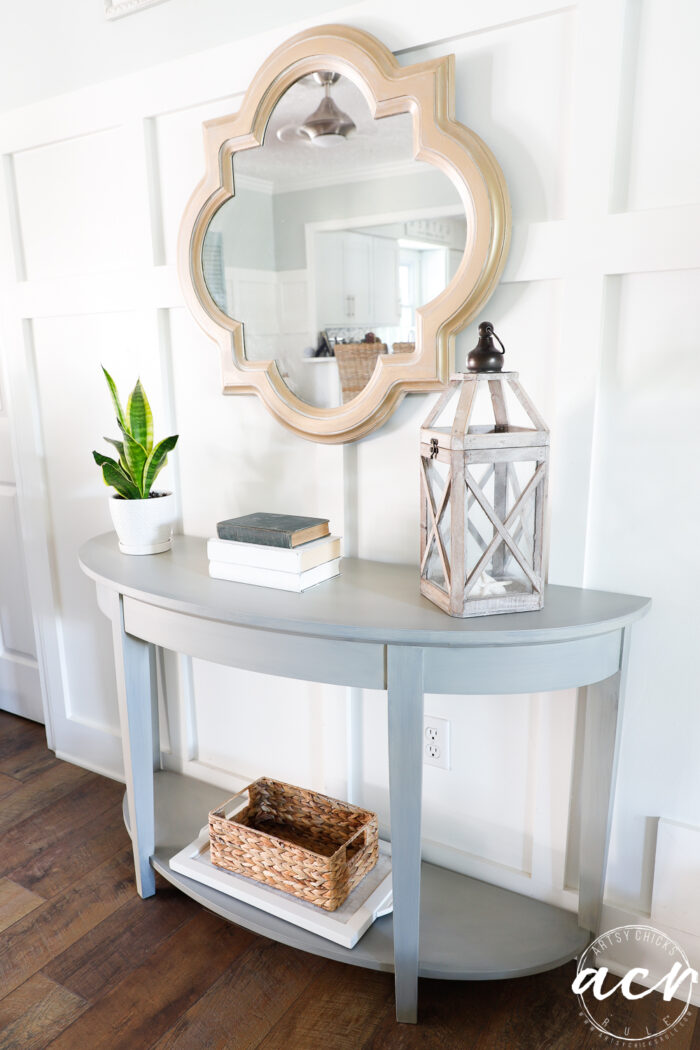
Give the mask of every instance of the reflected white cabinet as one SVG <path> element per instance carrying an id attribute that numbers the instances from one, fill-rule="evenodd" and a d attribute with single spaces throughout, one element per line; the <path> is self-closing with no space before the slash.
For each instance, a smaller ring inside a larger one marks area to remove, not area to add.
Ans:
<path id="1" fill-rule="evenodd" d="M 334 326 L 356 326 L 370 329 L 376 326 L 397 324 L 399 314 L 398 277 L 398 246 L 393 239 L 345 231 L 317 233 L 315 244 L 315 285 L 317 298 L 316 311 L 319 328 Z"/>
<path id="2" fill-rule="evenodd" d="M 395 325 L 399 323 L 400 317 L 399 273 L 399 251 L 397 241 L 384 237 L 372 237 L 372 262 L 373 320 L 375 325 Z"/>

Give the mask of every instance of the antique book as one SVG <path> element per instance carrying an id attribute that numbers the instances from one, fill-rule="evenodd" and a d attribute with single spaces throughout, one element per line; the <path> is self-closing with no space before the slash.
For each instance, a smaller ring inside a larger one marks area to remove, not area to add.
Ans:
<path id="1" fill-rule="evenodd" d="M 257 512 L 217 523 L 217 535 L 221 539 L 290 549 L 330 534 L 328 519 Z"/>
<path id="2" fill-rule="evenodd" d="M 317 584 L 340 574 L 340 559 L 337 558 L 300 573 L 274 570 L 210 560 L 209 567 L 209 574 L 212 578 L 273 588 L 288 591 L 301 592 Z"/>
<path id="3" fill-rule="evenodd" d="M 336 536 L 326 536 L 291 549 L 273 547 L 266 545 L 213 538 L 209 539 L 207 547 L 208 558 L 212 561 L 297 573 L 311 569 L 326 562 L 341 557 L 341 538 Z"/>

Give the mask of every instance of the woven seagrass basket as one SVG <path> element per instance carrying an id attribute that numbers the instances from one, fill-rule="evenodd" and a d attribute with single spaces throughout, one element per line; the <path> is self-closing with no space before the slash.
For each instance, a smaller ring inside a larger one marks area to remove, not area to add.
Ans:
<path id="1" fill-rule="evenodd" d="M 341 905 L 351 891 L 376 864 L 378 855 L 378 822 L 375 814 L 316 792 L 261 777 L 209 815 L 210 853 L 212 864 L 282 890 L 328 911 L 333 911 Z M 235 813 L 230 812 L 247 792 L 249 804 Z"/>
<path id="2" fill-rule="evenodd" d="M 366 387 L 374 372 L 379 356 L 387 353 L 386 343 L 355 344 L 339 344 L 334 347 L 334 354 L 337 361 L 341 390 L 341 395 L 343 404 L 352 400 Z"/>

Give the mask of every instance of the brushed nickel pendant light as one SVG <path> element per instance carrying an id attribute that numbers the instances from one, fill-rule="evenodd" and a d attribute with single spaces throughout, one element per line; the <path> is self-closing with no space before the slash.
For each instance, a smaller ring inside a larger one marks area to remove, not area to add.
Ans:
<path id="1" fill-rule="evenodd" d="M 331 96 L 331 86 L 339 80 L 340 74 L 328 71 L 319 71 L 312 75 L 314 81 L 324 88 L 324 97 L 315 111 L 306 118 L 302 124 L 296 127 L 287 126 L 278 130 L 277 137 L 282 141 L 288 141 L 292 138 L 301 138 L 317 146 L 325 147 L 336 145 L 357 129 L 351 117 L 341 110 Z"/>

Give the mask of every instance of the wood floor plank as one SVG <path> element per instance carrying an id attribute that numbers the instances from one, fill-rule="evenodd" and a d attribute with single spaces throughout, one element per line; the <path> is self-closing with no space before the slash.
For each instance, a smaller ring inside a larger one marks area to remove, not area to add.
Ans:
<path id="1" fill-rule="evenodd" d="M 81 768 L 65 762 L 57 762 L 57 764 L 40 773 L 27 783 L 22 784 L 4 799 L 0 808 L 0 835 L 4 836 L 11 828 L 34 813 L 41 807 L 48 806 L 74 789 L 77 783 L 84 778 L 94 775 Z"/>
<path id="2" fill-rule="evenodd" d="M 38 973 L 24 983 L 12 993 L 0 1001 L 0 1050 L 45 1050 L 49 1043 L 84 1012 L 88 1004 L 79 997 Z"/>
<path id="3" fill-rule="evenodd" d="M 0 799 L 4 798 L 13 791 L 17 790 L 20 786 L 21 782 L 16 779 L 5 774 L 0 774 Z"/>
<path id="4" fill-rule="evenodd" d="M 605 1026 L 608 1021 L 611 1030 L 623 1034 L 628 1025 L 632 1036 L 643 1040 L 645 1033 L 652 1035 L 663 1030 L 668 1022 L 663 1019 L 677 1017 L 682 1005 L 676 1001 L 671 1004 L 664 1001 L 660 993 L 651 993 L 633 1001 L 626 999 L 621 992 L 613 992 L 609 997 L 598 1003 L 589 1001 L 593 1017 Z M 659 1040 L 659 1044 L 674 1050 L 690 1050 L 699 1011 L 694 1007 L 690 1007 L 681 1023 L 671 1031 L 663 1041 Z M 581 1044 L 582 1050 L 589 1050 L 600 1045 L 601 1032 L 592 1025 L 586 1029 L 586 1035 Z M 603 986 L 606 993 L 619 983 L 619 976 L 608 974 Z M 635 984 L 631 988 L 636 995 L 645 992 L 641 985 Z"/>
<path id="5" fill-rule="evenodd" d="M 482 1039 L 487 1032 L 492 1018 L 502 1009 L 507 995 L 506 982 L 463 982 L 420 980 L 419 985 L 419 1022 L 417 1026 L 398 1024 L 395 1017 L 395 1005 L 392 997 L 379 1013 L 376 1028 L 359 1046 L 363 1050 L 448 1050 L 458 1047 L 471 1048 L 482 1047 Z M 500 1050 L 515 1050 L 508 1044 L 493 1043 Z"/>
<path id="6" fill-rule="evenodd" d="M 134 970 L 106 996 L 102 998 L 51 1044 L 51 1050 L 74 1050 L 78 1047 L 88 1047 L 92 1050 L 148 1050 L 207 989 L 255 939 L 255 935 L 225 922 L 210 913 L 201 910 L 163 943 L 143 965 Z"/>
<path id="7" fill-rule="evenodd" d="M 257 939 L 255 943 L 230 966 L 218 980 L 176 1023 L 154 1046 L 152 1050 L 229 1050 L 253 1050 L 304 991 L 326 963 L 321 959 L 267 940 Z"/>
<path id="8" fill-rule="evenodd" d="M 98 832 L 105 812 L 121 804 L 124 790 L 123 785 L 94 774 L 89 774 L 77 782 L 70 792 L 51 804 L 42 806 L 24 820 L 18 822 L 2 836 L 2 849 L 0 853 L 0 874 L 7 874 L 21 867 L 43 851 L 57 845 L 65 836 L 69 836 L 69 841 L 64 843 L 66 852 L 70 852 L 70 842 L 75 842 L 77 833 L 84 825 L 91 824 L 91 831 Z"/>
<path id="9" fill-rule="evenodd" d="M 30 891 L 16 882 L 7 878 L 0 878 L 0 932 L 8 928 L 24 916 L 45 903 L 45 899 L 36 893 Z"/>
<path id="10" fill-rule="evenodd" d="M 393 975 L 328 962 L 295 1003 L 257 1046 L 262 1050 L 304 1050 L 321 1046 L 324 1050 L 360 1050 L 371 1037 L 385 1008 L 393 1001 Z"/>
<path id="11" fill-rule="evenodd" d="M 494 988 L 495 995 L 487 1026 L 475 1046 L 474 1050 L 490 1050 L 501 1045 L 508 1045 L 514 1050 L 525 1050 L 535 1046 L 540 1050 L 571 1050 L 572 1046 L 580 1046 L 585 1038 L 585 1026 L 579 1016 L 580 1008 L 571 986 L 575 973 L 575 964 L 571 964 L 537 975 L 496 983 L 499 987 Z"/>
<path id="12" fill-rule="evenodd" d="M 69 888 L 72 883 L 129 844 L 129 837 L 124 825 L 121 801 L 100 815 L 97 831 L 90 827 L 90 833 L 86 835 L 84 827 L 79 824 L 52 845 L 33 854 L 25 863 L 8 874 L 12 880 L 48 899 Z M 67 799 L 74 798 L 72 793 Z"/>
<path id="13" fill-rule="evenodd" d="M 0 772 L 22 781 L 28 780 L 43 770 L 54 766 L 59 762 L 47 747 L 44 735 L 28 732 L 12 740 L 4 742 L 4 750 L 8 753 L 2 754 L 0 748 Z"/>
<path id="14" fill-rule="evenodd" d="M 201 911 L 198 904 L 166 884 L 159 887 L 155 897 L 143 900 L 137 895 L 46 965 L 42 972 L 94 1004 L 149 958 L 169 936 Z"/>
<path id="15" fill-rule="evenodd" d="M 602 1040 L 583 1024 L 572 988 L 573 964 L 531 978 L 490 982 L 421 981 L 419 1026 L 396 1024 L 391 976 L 344 966 L 303 954 L 224 923 L 158 878 L 158 895 L 144 902 L 135 893 L 132 852 L 120 817 L 122 787 L 55 758 L 45 749 L 43 728 L 0 711 L 0 764 L 19 773 L 23 781 L 0 770 L 0 871 L 9 856 L 17 862 L 7 878 L 0 877 L 0 1050 L 335 1050 L 599 1050 Z M 692 1007 L 687 1024 L 663 1045 L 671 1050 L 700 1050 L 698 1011 Z"/>
<path id="16" fill-rule="evenodd" d="M 688 1050 L 700 1050 L 700 1012 L 696 1007 L 691 1035 L 688 1046 Z"/>
<path id="17" fill-rule="evenodd" d="M 34 741 L 42 739 L 46 747 L 45 727 L 28 719 L 24 719 L 5 711 L 0 711 L 0 760 L 12 753 L 13 747 L 19 742 L 26 740 Z"/>
<path id="18" fill-rule="evenodd" d="M 135 894 L 132 851 L 128 847 L 75 883 L 71 888 L 21 919 L 0 935 L 0 996 L 8 994 L 118 908 Z"/>

